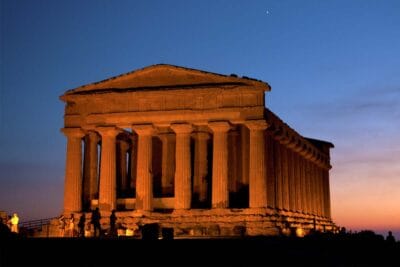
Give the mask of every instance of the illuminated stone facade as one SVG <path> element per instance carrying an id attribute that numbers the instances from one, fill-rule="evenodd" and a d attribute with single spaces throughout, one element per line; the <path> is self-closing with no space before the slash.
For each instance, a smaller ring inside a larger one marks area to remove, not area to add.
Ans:
<path id="1" fill-rule="evenodd" d="M 63 132 L 67 138 L 64 215 L 75 214 L 77 219 L 84 212 L 90 218 L 90 210 L 99 207 L 103 225 L 107 229 L 108 217 L 113 209 L 117 210 L 118 227 L 122 229 L 133 229 L 138 225 L 157 223 L 163 228 L 174 228 L 175 236 L 277 235 L 314 229 L 323 231 L 333 229 L 330 211 L 329 172 L 331 143 L 303 137 L 291 128 L 265 107 L 265 92 L 270 91 L 268 83 L 246 77 L 228 76 L 169 65 L 154 65 L 106 80 L 67 91 L 61 98 L 66 103 Z"/>

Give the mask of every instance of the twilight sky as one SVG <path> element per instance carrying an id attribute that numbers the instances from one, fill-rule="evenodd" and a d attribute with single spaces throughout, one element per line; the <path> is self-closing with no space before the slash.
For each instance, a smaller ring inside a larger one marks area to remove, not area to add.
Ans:
<path id="1" fill-rule="evenodd" d="M 331 194 L 333 219 L 339 225 L 353 230 L 370 229 L 385 234 L 392 229 L 400 239 L 400 0 L 306 1 L 251 1 L 215 0 L 189 1 L 122 1 L 90 0 L 48 1 L 1 0 L 0 66 L 0 210 L 19 213 L 22 221 L 58 216 L 62 210 L 66 139 L 59 130 L 63 125 L 63 104 L 58 98 L 66 90 L 157 63 L 164 63 L 204 70 L 228 75 L 234 73 L 267 81 L 272 87 L 272 91 L 266 94 L 266 105 L 292 127 L 304 136 L 327 140 L 336 145 L 332 151 Z"/>

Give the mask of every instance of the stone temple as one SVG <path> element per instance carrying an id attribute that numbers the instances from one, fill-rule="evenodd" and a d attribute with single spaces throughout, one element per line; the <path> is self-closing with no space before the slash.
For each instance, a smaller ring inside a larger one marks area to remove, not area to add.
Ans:
<path id="1" fill-rule="evenodd" d="M 102 228 L 109 228 L 109 217 L 112 210 L 116 210 L 118 233 L 156 222 L 160 228 L 173 229 L 174 237 L 199 237 L 275 235 L 293 233 L 307 233 L 312 230 L 329 231 L 336 227 L 331 220 L 329 179 L 331 143 L 304 137 L 290 127 L 265 106 L 265 93 L 272 89 L 266 82 L 242 76 L 219 74 L 171 65 L 159 64 L 70 90 L 60 97 L 65 103 L 64 127 L 62 131 L 67 139 L 64 205 L 64 214 L 67 218 L 73 213 L 77 221 L 83 212 L 88 223 L 91 215 L 90 211 L 98 207 L 102 217 Z"/>

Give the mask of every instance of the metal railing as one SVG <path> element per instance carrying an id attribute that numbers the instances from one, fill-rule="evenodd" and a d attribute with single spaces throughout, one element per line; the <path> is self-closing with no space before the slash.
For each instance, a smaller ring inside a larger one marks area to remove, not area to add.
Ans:
<path id="1" fill-rule="evenodd" d="M 41 219 L 36 220 L 21 222 L 19 225 L 20 228 L 22 228 L 22 227 L 29 230 L 33 230 L 42 228 L 43 225 L 48 225 L 52 219 L 53 219 L 57 218 L 55 217 L 51 218 Z"/>
<path id="2" fill-rule="evenodd" d="M 30 233 L 27 235 L 31 235 L 35 232 L 38 231 L 42 231 L 43 227 L 43 226 L 47 226 L 46 228 L 47 232 L 46 235 L 48 238 L 49 234 L 49 227 L 51 220 L 55 219 L 57 217 L 52 217 L 54 218 L 48 218 L 35 220 L 27 221 L 19 223 L 19 226 L 20 232 Z"/>

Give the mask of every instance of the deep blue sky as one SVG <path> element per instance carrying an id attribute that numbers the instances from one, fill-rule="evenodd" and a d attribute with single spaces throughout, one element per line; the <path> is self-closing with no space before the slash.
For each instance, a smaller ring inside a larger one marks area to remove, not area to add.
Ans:
<path id="1" fill-rule="evenodd" d="M 22 221 L 60 215 L 62 207 L 65 154 L 65 139 L 59 130 L 63 125 L 63 104 L 58 98 L 65 90 L 161 62 L 225 74 L 234 73 L 260 79 L 269 83 L 273 90 L 266 95 L 267 106 L 302 135 L 332 141 L 336 146 L 332 153 L 333 165 L 331 187 L 333 218 L 339 224 L 351 228 L 400 229 L 400 87 L 400 1 L 355 0 L 351 1 L 124 1 L 43 1 L 1 0 L 0 143 L 0 210 L 20 213 Z"/>

